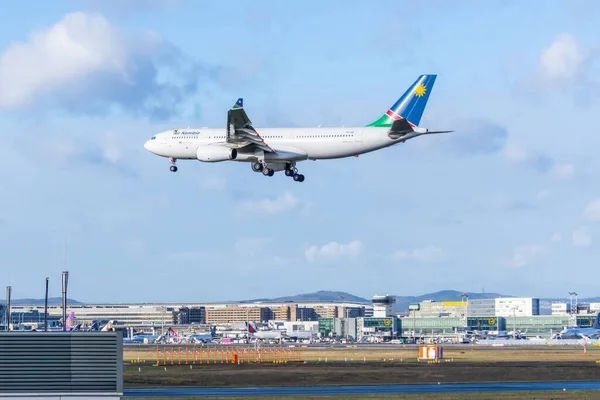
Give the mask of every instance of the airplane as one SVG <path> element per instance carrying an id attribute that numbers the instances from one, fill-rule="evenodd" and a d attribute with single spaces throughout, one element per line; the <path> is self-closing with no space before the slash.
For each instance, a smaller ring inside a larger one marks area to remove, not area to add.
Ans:
<path id="1" fill-rule="evenodd" d="M 281 332 L 283 331 L 275 330 L 268 330 L 260 331 L 255 328 L 251 323 L 247 323 L 249 336 L 259 339 L 277 339 L 281 340 L 283 335 L 284 336 L 286 335 Z"/>
<path id="2" fill-rule="evenodd" d="M 273 176 L 275 172 L 284 171 L 286 176 L 292 177 L 294 181 L 303 182 L 305 176 L 297 171 L 296 163 L 307 160 L 324 160 L 354 157 L 402 143 L 422 135 L 446 133 L 453 131 L 433 131 L 418 127 L 437 76 L 424 74 L 418 77 L 406 91 L 380 118 L 365 126 L 359 127 L 275 128 L 254 128 L 244 109 L 243 98 L 239 98 L 227 115 L 227 123 L 225 128 L 176 129 L 157 133 L 144 143 L 144 149 L 158 156 L 169 158 L 171 163 L 170 170 L 175 173 L 178 169 L 176 160 L 196 160 L 210 163 L 227 161 L 250 162 L 254 172 L 261 172 L 265 176 Z"/>
<path id="3" fill-rule="evenodd" d="M 71 311 L 68 316 L 64 325 L 64 331 L 68 332 L 72 331 L 77 330 L 81 327 L 81 324 L 76 325 L 78 326 L 73 327 L 74 319 L 74 312 Z M 60 325 L 55 327 L 48 327 L 47 331 L 50 332 L 63 332 L 62 317 L 59 322 L 60 322 Z M 44 331 L 43 324 L 42 325 L 39 329 L 40 331 Z"/>
<path id="4" fill-rule="evenodd" d="M 160 340 L 164 335 L 154 335 L 138 334 L 140 335 L 135 335 L 131 338 L 123 338 L 123 343 L 154 343 Z"/>
<path id="5" fill-rule="evenodd" d="M 587 339 L 596 338 L 600 337 L 600 313 L 598 313 L 595 319 L 590 328 L 574 327 L 569 327 L 565 329 L 558 333 L 557 337 L 561 339 Z"/>
<path id="6" fill-rule="evenodd" d="M 216 326 L 212 326 L 210 331 L 209 333 L 199 334 L 193 334 L 187 337 L 186 340 L 190 342 L 201 343 L 206 343 L 210 342 L 214 339 L 216 338 Z"/>

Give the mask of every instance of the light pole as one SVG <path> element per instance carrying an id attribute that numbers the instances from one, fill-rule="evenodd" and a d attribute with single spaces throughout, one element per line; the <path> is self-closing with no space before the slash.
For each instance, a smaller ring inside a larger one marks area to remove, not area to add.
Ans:
<path id="1" fill-rule="evenodd" d="M 513 340 L 515 339 L 516 333 L 516 311 L 518 307 L 519 306 L 514 306 L 512 307 L 513 313 Z"/>
<path id="2" fill-rule="evenodd" d="M 62 305 L 63 323 L 62 331 L 66 331 L 66 327 L 67 323 L 66 320 L 67 298 L 68 275 L 68 271 L 63 271 L 62 274 Z"/>
<path id="3" fill-rule="evenodd" d="M 47 326 L 48 320 L 47 322 L 48 308 L 48 291 L 49 277 L 46 277 L 45 290 L 45 297 L 44 316 L 44 331 L 48 331 Z"/>
<path id="4" fill-rule="evenodd" d="M 415 321 L 416 314 L 416 310 L 412 310 L 413 314 L 413 319 L 412 317 L 413 323 L 413 340 L 416 344 L 416 319 Z"/>
<path id="5" fill-rule="evenodd" d="M 462 293 L 461 296 L 461 302 L 462 302 L 464 307 L 464 311 L 463 315 L 465 319 L 465 327 L 466 325 L 468 309 L 468 294 L 464 293 Z"/>
<path id="6" fill-rule="evenodd" d="M 6 314 L 5 321 L 6 326 L 5 327 L 6 332 L 10 331 L 11 310 L 11 299 L 12 287 L 7 285 L 6 290 L 6 303 L 5 310 Z"/>
<path id="7" fill-rule="evenodd" d="M 349 336 L 350 322 L 349 320 L 350 308 L 348 307 L 345 308 L 346 320 L 347 335 L 346 339 L 349 344 Z M 356 335 L 353 336 L 356 338 Z"/>

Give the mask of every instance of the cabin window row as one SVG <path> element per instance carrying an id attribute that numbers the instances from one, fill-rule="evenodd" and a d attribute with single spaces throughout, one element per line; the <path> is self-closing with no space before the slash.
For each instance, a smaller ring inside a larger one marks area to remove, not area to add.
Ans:
<path id="1" fill-rule="evenodd" d="M 302 135 L 296 136 L 299 138 L 321 138 L 344 137 L 353 137 L 353 134 L 340 134 L 336 135 Z M 180 140 L 183 139 L 195 139 L 200 137 L 198 136 L 178 136 L 170 138 Z M 283 136 L 261 136 L 266 139 L 283 138 Z M 226 136 L 210 136 L 207 138 L 212 139 L 210 138 L 218 139 L 216 138 L 224 139 Z"/>
<path id="2" fill-rule="evenodd" d="M 297 137 L 302 138 L 321 138 L 326 137 L 330 138 L 331 137 L 353 137 L 353 135 L 351 134 L 340 134 L 338 135 L 301 135 Z"/>

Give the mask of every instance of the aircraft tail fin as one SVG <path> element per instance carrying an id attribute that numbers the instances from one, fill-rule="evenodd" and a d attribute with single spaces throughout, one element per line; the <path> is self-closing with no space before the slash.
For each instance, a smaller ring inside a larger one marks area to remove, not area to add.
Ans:
<path id="1" fill-rule="evenodd" d="M 114 321 L 113 320 L 109 320 L 106 325 L 100 330 L 103 331 L 105 331 L 103 332 L 114 330 L 113 325 Z"/>
<path id="2" fill-rule="evenodd" d="M 71 331 L 73 327 L 74 319 L 74 312 L 70 312 L 67 319 L 65 323 L 66 329 L 64 330 L 68 331 Z"/>
<path id="3" fill-rule="evenodd" d="M 600 311 L 598 314 L 597 312 L 596 318 L 593 324 L 593 328 L 596 329 L 600 329 Z"/>
<path id="4" fill-rule="evenodd" d="M 437 75 L 433 74 L 424 74 L 419 76 L 400 98 L 377 120 L 366 126 L 375 127 L 391 127 L 394 121 L 404 118 L 410 125 L 414 127 L 419 125 L 422 116 L 435 82 Z"/>
<path id="5" fill-rule="evenodd" d="M 233 105 L 231 109 L 233 110 L 241 108 L 243 108 L 243 98 L 238 98 L 238 99 L 234 105 Z"/>

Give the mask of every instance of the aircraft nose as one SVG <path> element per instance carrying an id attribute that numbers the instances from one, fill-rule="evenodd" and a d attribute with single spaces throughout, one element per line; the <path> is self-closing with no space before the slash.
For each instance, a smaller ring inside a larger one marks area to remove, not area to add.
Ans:
<path id="1" fill-rule="evenodd" d="M 151 140 L 147 140 L 144 144 L 144 147 L 146 150 L 151 152 Z"/>

